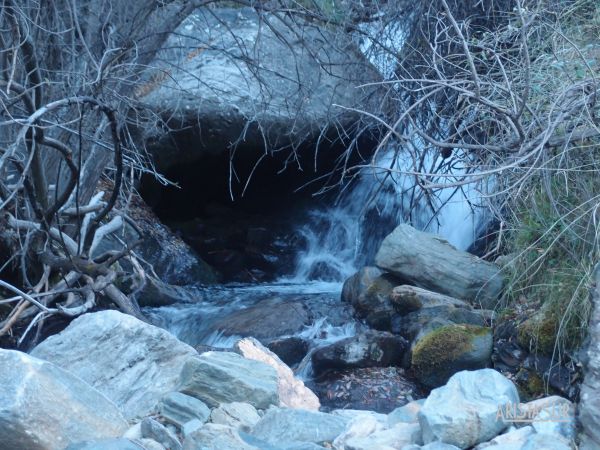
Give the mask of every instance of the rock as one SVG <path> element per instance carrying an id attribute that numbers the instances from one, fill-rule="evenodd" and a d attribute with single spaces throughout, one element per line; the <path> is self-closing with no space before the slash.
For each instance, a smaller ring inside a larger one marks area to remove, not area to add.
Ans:
<path id="1" fill-rule="evenodd" d="M 546 355 L 551 356 L 555 348 L 556 338 L 562 318 L 562 314 L 557 313 L 550 304 L 544 303 L 538 311 L 530 317 L 518 325 L 518 344 L 523 348 Z"/>
<path id="2" fill-rule="evenodd" d="M 73 321 L 64 331 L 45 340 L 32 351 L 32 355 L 49 361 L 66 369 L 85 380 L 118 405 L 127 419 L 146 416 L 154 411 L 159 400 L 166 394 L 174 390 L 178 383 L 181 370 L 186 360 L 198 353 L 193 348 L 179 341 L 167 331 L 143 322 L 131 316 L 113 310 L 84 314 Z"/>
<path id="3" fill-rule="evenodd" d="M 418 423 L 418 414 L 420 411 L 425 400 L 421 400 L 413 401 L 401 407 L 395 409 L 395 410 L 388 414 L 387 419 L 387 423 L 390 428 L 399 423 Z"/>
<path id="4" fill-rule="evenodd" d="M 491 369 L 482 369 L 475 371 L 463 371 L 453 375 L 445 386 L 433 390 L 425 402 L 419 414 L 419 420 L 423 433 L 423 439 L 426 444 L 438 440 L 464 449 L 489 440 L 493 438 L 507 428 L 507 424 L 497 413 L 519 403 L 518 393 L 512 382 L 496 371 Z"/>
<path id="5" fill-rule="evenodd" d="M 262 362 L 274 368 L 277 372 L 277 377 L 279 405 L 292 408 L 298 408 L 310 410 L 319 410 L 320 404 L 318 397 L 308 388 L 304 384 L 301 380 L 295 378 L 294 374 L 290 368 L 286 365 L 272 352 L 255 339 L 251 338 L 246 338 L 237 342 L 235 345 L 236 350 L 245 358 Z"/>
<path id="6" fill-rule="evenodd" d="M 87 441 L 69 445 L 65 450 L 140 450 L 140 446 L 128 439 L 120 438 L 110 438 L 98 440 Z"/>
<path id="7" fill-rule="evenodd" d="M 262 11 L 260 15 L 252 8 L 215 8 L 210 10 L 196 9 L 171 35 L 152 64 L 153 72 L 147 74 L 148 82 L 138 87 L 138 98 L 168 121 L 168 126 L 174 132 L 152 146 L 157 166 L 162 170 L 174 165 L 197 161 L 203 154 L 224 152 L 233 143 L 239 140 L 244 148 L 263 148 L 266 138 L 273 149 L 306 141 L 316 143 L 320 132 L 332 134 L 336 125 L 344 129 L 364 117 L 357 112 L 351 111 L 347 107 L 365 107 L 366 99 L 381 102 L 374 95 L 380 87 L 359 87 L 366 83 L 380 81 L 381 77 L 361 53 L 347 34 L 330 32 L 326 27 L 304 21 L 298 16 L 285 25 L 275 15 Z M 178 133 L 195 145 L 186 147 L 170 143 Z M 239 63 L 247 57 L 245 52 L 252 46 L 252 59 L 261 63 Z M 330 105 L 335 103 L 345 107 L 334 110 Z"/>
<path id="8" fill-rule="evenodd" d="M 436 328 L 450 324 L 464 324 L 480 326 L 485 326 L 486 323 L 484 318 L 478 310 L 470 310 L 449 305 L 445 306 L 436 306 L 422 309 L 409 313 L 404 316 L 394 316 L 392 323 L 392 332 L 400 335 L 411 341 L 413 341 L 426 330 L 432 331 Z"/>
<path id="9" fill-rule="evenodd" d="M 380 431 L 384 429 L 384 422 L 378 420 L 374 417 L 366 414 L 361 416 L 356 416 L 351 419 L 343 433 L 338 436 L 333 442 L 333 448 L 338 449 L 345 449 L 348 441 L 358 438 L 363 438 Z"/>
<path id="10" fill-rule="evenodd" d="M 53 364 L 17 351 L 0 349 L 0 437 L 0 450 L 58 450 L 81 441 L 121 436 L 128 428 L 127 422 L 115 404 L 98 391 L 81 379 Z"/>
<path id="11" fill-rule="evenodd" d="M 243 441 L 240 437 L 238 433 L 234 428 L 224 425 L 208 423 L 198 430 L 192 433 L 184 439 L 183 450 L 258 450 L 257 448 Z"/>
<path id="12" fill-rule="evenodd" d="M 323 408 L 332 409 L 344 408 L 349 409 L 363 409 L 375 411 L 381 413 L 388 413 L 398 407 L 404 405 L 416 397 L 422 396 L 419 388 L 412 377 L 407 376 L 405 369 L 394 367 L 374 368 L 350 369 L 320 377 L 310 382 L 310 387 L 320 397 Z"/>
<path id="13" fill-rule="evenodd" d="M 251 432 L 252 435 L 272 445 L 278 445 L 285 442 L 307 442 L 321 444 L 332 441 L 344 431 L 349 420 L 339 416 L 319 412 L 296 409 L 272 408 L 267 411 L 265 415 L 254 427 Z"/>
<path id="14" fill-rule="evenodd" d="M 337 409 L 329 412 L 334 415 L 338 415 L 342 417 L 346 418 L 350 420 L 357 419 L 359 420 L 363 418 L 373 419 L 385 426 L 388 421 L 388 416 L 385 414 L 377 413 L 373 411 L 365 410 L 343 409 Z"/>
<path id="15" fill-rule="evenodd" d="M 554 417 L 563 419 L 574 417 L 575 409 L 571 401 L 565 398 L 555 395 L 546 397 L 523 403 L 519 405 L 517 413 L 519 417 L 523 417 L 528 420 L 532 420 L 540 413 L 544 410 L 554 411 L 553 412 Z"/>
<path id="16" fill-rule="evenodd" d="M 193 419 L 188 422 L 185 423 L 182 428 L 181 432 L 184 439 L 188 437 L 190 435 L 201 429 L 204 425 L 204 423 L 197 419 Z"/>
<path id="17" fill-rule="evenodd" d="M 467 309 L 471 309 L 471 305 L 461 300 L 413 286 L 406 285 L 402 285 L 394 288 L 390 294 L 390 300 L 397 312 L 401 315 L 405 315 L 423 308 L 428 308 L 442 306 L 450 306 Z"/>
<path id="18" fill-rule="evenodd" d="M 460 450 L 456 446 L 448 444 L 441 442 L 435 442 L 422 446 L 407 446 L 402 448 L 402 450 Z"/>
<path id="19" fill-rule="evenodd" d="M 172 450 L 166 448 L 161 444 L 151 439 L 145 439 L 145 438 L 135 442 L 141 444 L 144 450 Z"/>
<path id="20" fill-rule="evenodd" d="M 485 368 L 490 364 L 493 342 L 491 329 L 487 328 L 468 325 L 456 325 L 452 324 L 434 330 L 418 339 L 412 350 L 411 365 L 418 380 L 425 385 L 431 387 L 436 387 L 445 383 L 453 374 L 462 370 L 471 370 Z"/>
<path id="21" fill-rule="evenodd" d="M 309 348 L 309 342 L 299 337 L 291 337 L 274 340 L 270 342 L 268 345 L 269 350 L 276 354 L 285 364 L 291 367 L 301 362 L 308 352 Z"/>
<path id="22" fill-rule="evenodd" d="M 350 438 L 345 443 L 345 450 L 361 450 L 384 449 L 402 449 L 405 445 L 417 444 L 421 443 L 421 431 L 418 423 L 409 424 L 403 423 L 399 423 L 390 429 L 377 431 L 367 436 Z"/>
<path id="23" fill-rule="evenodd" d="M 405 280 L 410 284 L 472 303 L 488 309 L 493 309 L 503 288 L 503 276 L 499 268 L 493 264 L 482 260 L 471 254 L 458 250 L 439 236 L 419 231 L 406 224 L 401 224 L 389 235 L 383 241 L 375 258 L 377 266 Z"/>
<path id="24" fill-rule="evenodd" d="M 312 354 L 313 370 L 317 376 L 329 371 L 333 370 L 374 367 L 383 367 L 399 365 L 409 345 L 404 338 L 384 332 L 369 331 L 353 337 L 343 339 L 334 343 L 320 348 Z"/>
<path id="25" fill-rule="evenodd" d="M 307 306 L 299 302 L 276 298 L 270 298 L 261 301 L 250 307 L 235 311 L 214 322 L 211 327 L 215 331 L 221 332 L 225 335 L 246 337 L 251 336 L 263 342 L 267 342 L 276 337 L 291 335 L 298 333 L 311 323 L 311 315 Z"/>
<path id="26" fill-rule="evenodd" d="M 476 446 L 474 450 L 481 450 L 485 449 L 494 450 L 520 450 L 528 439 L 536 431 L 530 426 L 526 426 L 517 429 L 513 427 L 505 433 L 499 435 L 490 441 L 482 443 Z"/>
<path id="27" fill-rule="evenodd" d="M 172 433 L 164 426 L 157 421 L 151 418 L 144 418 L 141 423 L 141 432 L 143 438 L 152 439 L 156 441 L 165 447 L 171 450 L 181 450 L 182 446 L 176 436 Z"/>
<path id="28" fill-rule="evenodd" d="M 568 401 L 557 404 L 554 404 L 543 409 L 537 414 L 533 420 L 532 425 L 535 430 L 538 434 L 552 434 L 560 436 L 570 441 L 574 440 L 576 431 L 575 414 L 575 408 L 573 404 Z"/>
<path id="29" fill-rule="evenodd" d="M 245 431 L 248 431 L 261 419 L 256 409 L 251 405 L 247 403 L 235 402 L 230 403 L 223 403 L 217 408 L 213 409 L 210 416 L 210 421 L 213 423 L 225 425 Z"/>
<path id="30" fill-rule="evenodd" d="M 193 397 L 177 392 L 168 393 L 161 401 L 158 406 L 158 411 L 164 420 L 181 428 L 186 423 L 194 419 L 196 419 L 203 423 L 207 421 L 211 413 L 210 409 L 201 401 Z"/>
<path id="31" fill-rule="evenodd" d="M 588 448 L 600 448 L 600 397 L 597 392 L 600 392 L 600 262 L 595 268 L 594 273 L 592 278 L 593 286 L 590 293 L 593 306 L 593 311 L 589 322 L 588 337 L 588 343 L 586 351 L 587 356 L 587 360 L 585 365 L 584 378 L 581 388 L 578 417 L 583 430 L 581 437 L 585 444 Z"/>
<path id="32" fill-rule="evenodd" d="M 344 282 L 342 293 L 342 300 L 352 305 L 358 317 L 364 319 L 373 328 L 386 331 L 390 329 L 391 323 L 391 317 L 396 313 L 390 300 L 390 294 L 397 283 L 390 276 L 385 274 L 379 269 L 375 267 L 365 267 Z"/>
<path id="33" fill-rule="evenodd" d="M 520 450 L 537 450 L 541 449 L 546 450 L 571 450 L 572 448 L 570 442 L 554 434 L 536 434 L 531 435 Z"/>
<path id="34" fill-rule="evenodd" d="M 204 353 L 198 357 L 188 359 L 181 372 L 179 391 L 192 396 L 201 400 L 211 407 L 216 407 L 220 404 L 238 401 L 248 403 L 259 409 L 264 409 L 271 405 L 279 405 L 277 371 L 270 366 L 261 362 L 247 359 L 235 353 L 227 352 L 211 352 Z"/>

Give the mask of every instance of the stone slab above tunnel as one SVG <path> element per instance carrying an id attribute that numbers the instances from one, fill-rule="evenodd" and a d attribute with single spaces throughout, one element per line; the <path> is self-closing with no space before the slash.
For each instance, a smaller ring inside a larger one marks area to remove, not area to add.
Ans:
<path id="1" fill-rule="evenodd" d="M 349 36 L 328 26 L 270 13 L 258 14 L 251 8 L 227 9 L 209 9 L 201 8 L 187 18 L 165 44 L 145 82 L 138 86 L 137 97 L 163 119 L 171 131 L 167 134 L 157 129 L 146 132 L 158 167 L 163 170 L 173 165 L 198 160 L 201 154 L 227 151 L 235 143 L 243 150 L 257 148 L 264 154 L 265 142 L 270 150 L 303 143 L 315 144 L 323 132 L 332 140 L 345 132 L 350 140 L 364 116 L 346 108 L 374 109 L 381 100 L 378 87 L 359 87 L 364 84 L 380 81 L 382 77 L 360 52 Z"/>

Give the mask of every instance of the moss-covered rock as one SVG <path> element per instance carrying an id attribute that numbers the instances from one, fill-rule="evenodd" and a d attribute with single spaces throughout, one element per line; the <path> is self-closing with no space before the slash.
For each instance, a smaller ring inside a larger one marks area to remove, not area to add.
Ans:
<path id="1" fill-rule="evenodd" d="M 552 354 L 554 350 L 560 322 L 560 316 L 549 306 L 544 305 L 538 312 L 517 326 L 518 332 L 518 342 L 521 347 L 548 355 Z"/>
<path id="2" fill-rule="evenodd" d="M 472 370 L 484 368 L 489 365 L 493 342 L 491 329 L 479 326 L 450 324 L 433 330 L 425 334 L 417 340 L 412 350 L 411 365 L 417 378 L 423 384 L 429 387 L 437 387 L 442 385 L 455 373 L 462 370 Z"/>

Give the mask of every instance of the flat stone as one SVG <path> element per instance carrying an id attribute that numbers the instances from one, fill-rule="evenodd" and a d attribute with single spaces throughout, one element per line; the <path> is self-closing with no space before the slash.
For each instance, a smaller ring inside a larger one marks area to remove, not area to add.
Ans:
<path id="1" fill-rule="evenodd" d="M 235 402 L 230 403 L 222 403 L 219 407 L 212 410 L 210 417 L 211 422 L 228 426 L 245 431 L 249 431 L 261 418 L 256 409 L 251 405 L 247 403 Z"/>
<path id="2" fill-rule="evenodd" d="M 462 300 L 451 297 L 417 287 L 408 285 L 401 285 L 394 288 L 390 294 L 390 299 L 396 311 L 401 315 L 405 315 L 423 308 L 428 308 L 440 306 L 452 306 L 467 309 L 472 309 L 471 305 Z"/>
<path id="3" fill-rule="evenodd" d="M 172 392 L 163 398 L 159 404 L 158 411 L 165 420 L 181 428 L 186 423 L 194 419 L 196 419 L 203 423 L 207 421 L 211 413 L 210 409 L 200 400 L 185 394 L 178 392 Z"/>
<path id="4" fill-rule="evenodd" d="M 195 358 L 189 358 L 182 370 L 180 380 L 179 391 L 192 396 L 201 400 L 211 407 L 217 407 L 220 403 L 245 402 L 259 409 L 265 409 L 269 406 L 279 404 L 277 371 L 270 366 L 261 362 L 247 359 L 235 353 L 209 351 Z"/>
<path id="5" fill-rule="evenodd" d="M 321 444 L 332 441 L 344 431 L 349 420 L 339 416 L 318 412 L 297 409 L 277 408 L 270 408 L 265 415 L 252 429 L 250 434 L 268 443 L 274 445 L 284 442 L 307 442 Z"/>
<path id="6" fill-rule="evenodd" d="M 151 418 L 144 418 L 141 423 L 141 432 L 143 438 L 151 439 L 159 443 L 170 450 L 182 450 L 182 446 L 176 436 L 163 425 Z"/>

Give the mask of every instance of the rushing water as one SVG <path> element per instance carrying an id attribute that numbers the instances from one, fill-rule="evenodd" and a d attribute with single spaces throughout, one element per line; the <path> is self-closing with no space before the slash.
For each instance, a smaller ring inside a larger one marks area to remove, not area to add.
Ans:
<path id="1" fill-rule="evenodd" d="M 339 312 L 349 308 L 341 305 L 340 296 L 342 282 L 363 266 L 372 264 L 376 252 L 385 236 L 401 223 L 409 222 L 415 227 L 438 234 L 460 249 L 465 250 L 471 245 L 486 221 L 485 209 L 477 207 L 481 194 L 473 187 L 457 191 L 452 188 L 438 190 L 429 202 L 417 202 L 417 208 L 409 208 L 411 203 L 410 188 L 415 179 L 402 173 L 411 169 L 411 158 L 391 147 L 382 152 L 371 168 L 365 168 L 354 182 L 331 205 L 306 211 L 305 220 L 297 228 L 297 233 L 303 237 L 306 247 L 297 249 L 295 273 L 272 284 L 234 285 L 201 288 L 202 294 L 197 302 L 150 309 L 146 311 L 153 321 L 191 345 L 205 345 L 224 348 L 230 347 L 242 336 L 214 328 L 214 324 L 243 310 L 255 307 L 268 298 L 303 304 L 314 304 L 324 301 L 333 306 L 329 313 L 317 312 L 311 323 L 296 331 L 295 335 L 311 342 L 308 354 L 297 368 L 297 373 L 305 379 L 311 375 L 310 356 L 316 348 L 353 335 L 363 326 Z M 368 42 L 363 42 L 362 49 L 387 78 L 392 72 L 389 58 L 376 52 Z M 403 35 L 392 28 L 390 35 L 396 36 L 396 41 L 387 43 L 401 48 Z M 464 172 L 459 162 L 453 173 L 459 175 Z M 273 333 L 266 341 L 287 336 Z M 272 314 L 269 308 L 265 308 L 264 315 Z M 431 167 L 439 161 L 428 161 Z"/>

